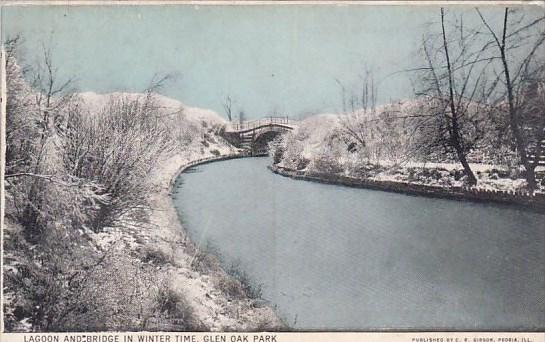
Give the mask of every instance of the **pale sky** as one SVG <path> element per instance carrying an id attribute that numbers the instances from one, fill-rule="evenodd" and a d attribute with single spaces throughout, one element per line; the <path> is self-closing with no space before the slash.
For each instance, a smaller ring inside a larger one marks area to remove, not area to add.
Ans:
<path id="1" fill-rule="evenodd" d="M 165 5 L 161 6 L 60 6 L 2 7 L 2 38 L 19 34 L 24 38 L 22 56 L 27 64 L 39 57 L 44 44 L 50 46 L 61 77 L 76 76 L 79 90 L 103 93 L 117 91 L 142 92 L 156 73 L 178 73 L 180 77 L 162 90 L 163 94 L 193 106 L 208 108 L 223 114 L 222 104 L 227 94 L 233 98 L 235 111 L 244 110 L 249 118 L 268 116 L 273 110 L 292 117 L 307 113 L 339 112 L 342 108 L 341 91 L 336 79 L 354 90 L 366 67 L 374 69 L 379 86 L 379 102 L 383 103 L 395 99 L 413 97 L 413 90 L 407 74 L 401 73 L 384 79 L 386 75 L 412 67 L 419 43 L 430 22 L 439 20 L 439 7 L 407 6 L 316 5 L 220 6 Z M 483 12 L 493 15 L 502 9 L 488 9 Z M 468 15 L 468 21 L 478 19 L 473 15 Z M 470 7 L 456 9 L 472 12 Z"/>

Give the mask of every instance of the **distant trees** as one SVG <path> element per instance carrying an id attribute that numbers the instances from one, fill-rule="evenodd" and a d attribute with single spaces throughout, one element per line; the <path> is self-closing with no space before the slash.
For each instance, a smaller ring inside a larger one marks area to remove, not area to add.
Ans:
<path id="1" fill-rule="evenodd" d="M 241 124 L 245 121 L 247 120 L 246 115 L 244 110 L 240 110 L 238 117 L 239 121 L 240 125 Z"/>
<path id="2" fill-rule="evenodd" d="M 339 117 L 340 126 L 336 135 L 340 141 L 344 142 L 347 151 L 358 156 L 364 162 L 372 163 L 391 162 L 396 163 L 408 158 L 408 146 L 411 139 L 407 133 L 407 113 L 402 113 L 402 103 L 392 103 L 378 107 L 377 103 L 378 93 L 378 84 L 375 80 L 374 72 L 370 69 L 366 69 L 356 91 L 350 97 L 350 110 Z"/>
<path id="3" fill-rule="evenodd" d="M 350 103 L 351 111 L 347 113 L 345 112 L 341 119 L 341 130 L 348 138 L 348 145 L 352 144 L 361 150 L 366 147 L 366 141 L 370 138 L 372 122 L 375 113 L 377 94 L 377 88 L 374 81 L 374 75 L 370 70 L 366 70 L 362 80 L 360 96 L 353 94 L 350 97 Z M 337 83 L 342 86 L 343 102 L 345 104 L 346 89 L 337 79 Z"/>
<path id="4" fill-rule="evenodd" d="M 229 122 L 233 121 L 232 120 L 232 100 L 230 96 L 227 96 L 223 104 L 224 110 L 228 118 Z"/>

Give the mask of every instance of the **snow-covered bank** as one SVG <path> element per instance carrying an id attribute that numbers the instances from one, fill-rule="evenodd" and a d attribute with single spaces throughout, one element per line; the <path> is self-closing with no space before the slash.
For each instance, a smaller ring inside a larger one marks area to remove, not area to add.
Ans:
<path id="1" fill-rule="evenodd" d="M 513 205 L 543 213 L 545 209 L 545 194 L 541 192 L 537 192 L 532 195 L 525 192 L 517 191 L 504 191 L 495 189 L 479 188 L 468 189 L 461 186 L 450 186 L 426 184 L 419 182 L 415 182 L 403 181 L 394 177 L 356 177 L 315 171 L 309 172 L 287 168 L 276 165 L 272 165 L 268 168 L 273 172 L 277 174 L 295 179 L 345 186 L 393 192 L 431 197 L 482 202 L 493 202 Z"/>
<path id="2" fill-rule="evenodd" d="M 188 239 L 169 196 L 173 179 L 182 168 L 197 160 L 223 157 L 239 152 L 220 136 L 226 121 L 210 110 L 189 107 L 180 102 L 152 93 L 139 94 L 125 93 L 104 94 L 80 93 L 57 99 L 50 119 L 43 122 L 47 135 L 43 134 L 39 124 L 30 126 L 26 122 L 40 121 L 41 109 L 33 101 L 37 96 L 30 92 L 9 96 L 16 103 L 7 115 L 14 120 L 6 127 L 15 139 L 9 142 L 4 233 L 4 325 L 7 332 L 98 331 L 278 330 L 284 327 L 271 308 L 248 289 L 246 279 L 225 272 L 216 258 L 199 249 Z"/>
<path id="3" fill-rule="evenodd" d="M 150 223 L 136 229 L 123 231 L 123 240 L 128 241 L 131 250 L 141 259 L 154 263 L 176 297 L 183 298 L 183 304 L 188 306 L 192 329 L 211 331 L 232 331 L 281 330 L 284 325 L 271 308 L 258 298 L 250 298 L 244 290 L 244 284 L 227 273 L 221 266 L 216 257 L 199 248 L 188 238 L 171 198 L 174 183 L 179 174 L 189 167 L 202 163 L 225 159 L 241 157 L 240 152 L 216 134 L 216 128 L 227 123 L 217 113 L 204 109 L 188 107 L 180 102 L 155 94 L 156 101 L 165 115 L 180 113 L 184 122 L 180 131 L 179 146 L 160 160 L 149 177 L 153 191 L 149 194 L 150 214 L 148 218 Z M 130 98 L 138 98 L 139 94 L 105 94 L 85 93 L 80 95 L 92 108 L 91 112 L 98 112 L 112 97 Z"/>
<path id="4" fill-rule="evenodd" d="M 229 151 L 221 151 L 223 155 L 217 156 L 210 154 L 202 156 L 194 155 L 176 155 L 163 162 L 155 176 L 157 190 L 152 196 L 153 211 L 151 215 L 151 222 L 156 228 L 142 233 L 146 242 L 142 247 L 156 249 L 170 256 L 172 261 L 165 270 L 175 289 L 181 292 L 192 306 L 194 315 L 211 331 L 235 331 L 278 330 L 284 328 L 284 325 L 271 308 L 265 305 L 258 299 L 249 298 L 240 290 L 241 284 L 222 269 L 217 258 L 211 255 L 204 255 L 187 236 L 169 196 L 174 179 L 188 167 L 195 165 L 194 161 L 205 162 L 239 157 Z"/>
<path id="5" fill-rule="evenodd" d="M 503 151 L 493 136 L 483 136 L 468 154 L 469 165 L 475 175 L 478 184 L 470 185 L 464 170 L 454 154 L 447 152 L 439 153 L 439 147 L 430 148 L 415 137 L 418 126 L 412 119 L 426 109 L 417 102 L 406 101 L 377 109 L 374 113 L 363 112 L 348 114 L 323 114 L 308 118 L 300 122 L 297 128 L 271 144 L 273 159 L 273 171 L 302 178 L 349 185 L 370 187 L 378 189 L 454 198 L 459 198 L 520 204 L 541 207 L 545 190 L 544 168 L 540 166 L 535 169 L 535 175 L 538 181 L 534 196 L 528 194 L 524 170 L 518 163 L 513 151 Z M 404 119 L 392 119 L 392 113 Z"/>
<path id="6" fill-rule="evenodd" d="M 272 309 L 259 298 L 250 298 L 248 293 L 243 290 L 245 285 L 224 270 L 215 256 L 196 246 L 188 237 L 171 198 L 174 183 L 179 174 L 188 168 L 201 163 L 240 157 L 239 151 L 217 135 L 212 127 L 225 124 L 225 120 L 219 117 L 217 113 L 204 109 L 188 107 L 177 101 L 157 95 L 157 99 L 166 114 L 182 112 L 183 118 L 187 123 L 181 133 L 182 144 L 171 153 L 162 158 L 149 176 L 152 186 L 153 192 L 149 194 L 150 214 L 148 218 L 150 223 L 136 229 L 123 231 L 124 241 L 131 241 L 130 248 L 139 258 L 154 263 L 168 283 L 169 288 L 175 292 L 189 308 L 190 319 L 193 329 L 209 331 L 237 331 L 280 330 L 286 327 Z M 83 97 L 93 103 L 107 103 L 109 95 L 99 95 L 87 92 Z M 121 94 L 117 96 L 131 97 L 136 95 L 128 94 Z"/>

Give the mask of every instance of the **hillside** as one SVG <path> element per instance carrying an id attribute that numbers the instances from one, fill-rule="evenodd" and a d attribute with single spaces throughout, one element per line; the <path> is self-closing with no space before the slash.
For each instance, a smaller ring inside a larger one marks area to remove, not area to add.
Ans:
<path id="1" fill-rule="evenodd" d="M 448 145 L 447 133 L 437 134 L 443 124 L 438 116 L 433 114 L 434 108 L 426 97 L 414 100 L 404 100 L 379 106 L 374 111 L 358 109 L 346 114 L 325 114 L 313 116 L 301 121 L 297 129 L 287 134 L 279 141 L 272 144 L 274 162 L 277 166 L 309 173 L 318 172 L 387 181 L 394 181 L 451 187 L 465 185 L 464 169 Z M 460 124 L 465 143 L 468 148 L 468 158 L 471 167 L 479 179 L 478 189 L 517 191 L 524 190 L 526 184 L 514 150 L 509 143 L 510 135 L 505 133 L 507 124 L 495 108 L 474 103 L 467 103 L 466 115 Z M 543 172 L 543 167 L 539 167 L 535 170 L 539 176 Z"/>
<path id="2" fill-rule="evenodd" d="M 194 122 L 199 122 L 204 121 L 211 124 L 225 124 L 227 121 L 217 113 L 212 110 L 188 106 L 177 100 L 158 94 L 153 94 L 160 112 L 165 115 L 176 113 L 182 111 L 187 119 Z M 107 106 L 109 102 L 114 99 L 124 98 L 129 100 L 142 99 L 147 95 L 143 93 L 136 93 L 116 92 L 104 94 L 101 94 L 93 92 L 81 92 L 76 94 L 83 102 L 88 112 L 93 113 L 98 112 Z"/>
<path id="3" fill-rule="evenodd" d="M 191 161 L 234 154 L 238 151 L 219 135 L 226 121 L 213 111 L 187 106 L 178 101 L 156 94 L 114 93 L 110 94 L 68 93 L 57 96 L 42 94 L 27 85 L 13 57 L 8 62 L 7 150 L 6 154 L 4 244 L 4 322 L 6 331 L 40 331 L 227 330 L 277 329 L 282 325 L 271 309 L 258 304 L 258 300 L 250 297 L 247 286 L 224 271 L 215 257 L 199 250 L 187 237 L 169 197 L 171 181 L 179 169 Z"/>

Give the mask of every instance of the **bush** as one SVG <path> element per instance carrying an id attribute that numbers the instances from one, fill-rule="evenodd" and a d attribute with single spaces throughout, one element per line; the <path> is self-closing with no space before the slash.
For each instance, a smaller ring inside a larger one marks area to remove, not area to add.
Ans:
<path id="1" fill-rule="evenodd" d="M 154 247 L 148 245 L 144 245 L 142 253 L 143 254 L 142 259 L 143 262 L 147 262 L 152 263 L 156 265 L 163 266 L 161 265 L 171 264 L 173 261 L 172 251 L 169 252 L 164 249 Z"/>
<path id="2" fill-rule="evenodd" d="M 450 175 L 454 177 L 454 180 L 459 181 L 461 180 L 464 174 L 464 172 L 460 170 L 456 169 L 450 171 Z"/>
<path id="3" fill-rule="evenodd" d="M 246 294 L 244 289 L 240 281 L 229 276 L 225 277 L 221 277 L 216 281 L 216 285 L 224 295 L 228 298 L 236 299 L 240 299 L 245 298 Z"/>
<path id="4" fill-rule="evenodd" d="M 148 318 L 146 323 L 148 329 L 158 331 L 183 331 L 200 330 L 201 325 L 195 318 L 191 307 L 183 295 L 172 287 L 169 283 L 163 281 L 159 287 L 155 297 L 155 306 L 154 310 L 157 315 L 152 318 Z"/>
<path id="5" fill-rule="evenodd" d="M 330 154 L 326 152 L 318 155 L 313 161 L 313 169 L 319 172 L 330 174 L 338 174 L 343 172 L 343 168 L 340 164 L 337 158 Z"/>
<path id="6" fill-rule="evenodd" d="M 268 147 L 270 155 L 272 155 L 273 159 L 273 163 L 274 165 L 278 164 L 282 161 L 284 154 L 285 151 L 283 137 L 282 135 L 279 135 L 269 143 Z"/>
<path id="7" fill-rule="evenodd" d="M 274 140 L 271 146 L 273 147 L 272 151 L 273 155 L 277 154 L 276 159 L 284 164 L 284 166 L 288 168 L 301 170 L 305 168 L 308 164 L 308 162 L 304 160 L 303 153 L 303 141 L 301 140 L 301 136 L 291 133 L 287 133 L 278 140 Z"/>
<path id="8" fill-rule="evenodd" d="M 201 250 L 197 250 L 194 256 L 191 264 L 191 268 L 196 271 L 200 273 L 207 274 L 216 267 L 217 261 L 214 256 L 207 252 Z"/>
<path id="9" fill-rule="evenodd" d="M 192 269 L 196 271 L 204 274 L 208 274 L 212 271 L 219 269 L 219 263 L 217 257 L 220 255 L 218 249 L 210 241 L 206 241 L 203 245 L 199 246 L 199 248 L 193 246 L 193 258 L 190 265 Z M 192 251 L 187 251 L 190 253 Z"/>
<path id="10" fill-rule="evenodd" d="M 189 328 L 190 313 L 182 298 L 162 293 L 159 285 L 163 277 L 151 263 L 164 263 L 172 258 L 165 251 L 148 249 L 144 253 L 144 263 L 121 242 L 108 248 L 94 242 L 99 237 L 88 229 L 98 232 L 109 226 L 123 226 L 128 223 L 146 224 L 150 207 L 147 201 L 151 188 L 148 176 L 164 153 L 168 153 L 173 140 L 178 138 L 177 132 L 166 120 L 172 120 L 160 115 L 160 109 L 152 93 L 136 97 L 115 97 L 98 113 L 83 112 L 81 103 L 69 89 L 54 79 L 54 73 L 40 76 L 39 80 L 51 84 L 47 94 L 39 84 L 37 89 L 30 88 L 25 82 L 13 56 L 9 54 L 7 64 L 8 94 L 6 132 L 6 224 L 10 227 L 4 246 L 6 266 L 4 270 L 5 326 L 7 330 L 60 331 L 147 330 L 151 320 L 182 319 Z"/>
<path id="11" fill-rule="evenodd" d="M 282 161 L 284 150 L 280 147 L 276 149 L 275 149 L 273 153 L 273 164 L 278 164 Z"/>
<path id="12" fill-rule="evenodd" d="M 89 219 L 89 224 L 96 232 L 107 226 L 123 225 L 124 216 L 137 215 L 148 208 L 147 199 L 150 187 L 147 175 L 151 172 L 160 157 L 170 148 L 170 134 L 159 120 L 159 108 L 152 94 L 147 95 L 133 99 L 124 97 L 112 98 L 103 110 L 96 115 L 86 115 L 78 111 L 72 112 L 68 116 L 64 130 L 62 157 L 65 168 L 71 175 L 80 179 L 92 180 L 102 186 L 98 194 L 108 196 L 109 202 L 99 203 L 98 211 Z"/>
<path id="13" fill-rule="evenodd" d="M 242 269 L 238 263 L 234 263 L 228 268 L 227 273 L 236 279 L 241 285 L 242 289 L 246 295 L 250 298 L 254 299 L 258 299 L 262 297 L 262 285 L 253 283 L 247 273 Z"/>

